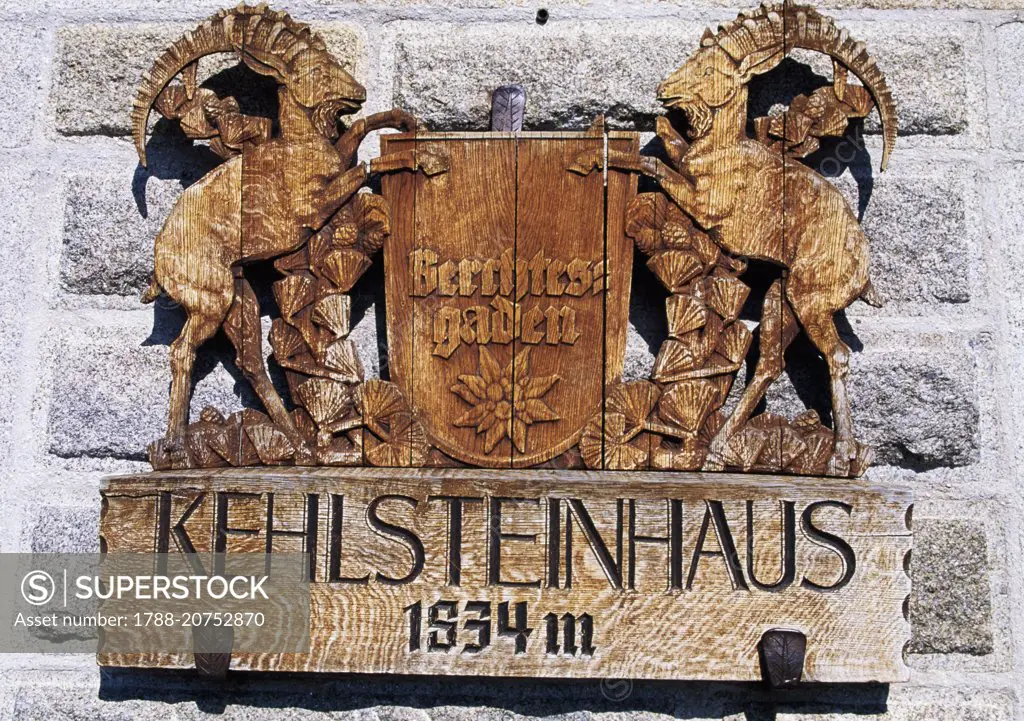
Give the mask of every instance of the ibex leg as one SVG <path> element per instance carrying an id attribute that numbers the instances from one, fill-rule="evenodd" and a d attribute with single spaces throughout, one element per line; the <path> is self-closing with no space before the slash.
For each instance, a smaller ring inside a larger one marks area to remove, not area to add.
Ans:
<path id="1" fill-rule="evenodd" d="M 274 423 L 284 432 L 298 451 L 305 453 L 304 442 L 268 375 L 262 351 L 262 331 L 258 301 L 249 283 L 238 273 L 235 280 L 235 299 L 227 315 L 224 325 L 225 331 L 235 348 L 237 365 L 254 389 Z"/>
<path id="2" fill-rule="evenodd" d="M 846 381 L 849 369 L 850 349 L 841 339 L 834 323 L 833 312 L 830 308 L 823 309 L 815 302 L 816 294 L 808 297 L 791 297 L 794 309 L 810 340 L 823 355 L 829 368 L 831 387 L 833 424 L 835 435 L 834 452 L 831 471 L 838 475 L 845 475 L 849 468 L 849 462 L 857 457 L 857 447 L 853 431 L 852 416 L 849 404 Z"/>
<path id="3" fill-rule="evenodd" d="M 170 346 L 171 386 L 169 401 L 169 417 L 167 437 L 168 450 L 179 447 L 184 438 L 189 416 L 193 369 L 198 347 L 215 334 L 220 324 L 221 317 L 213 318 L 196 313 L 190 313 L 179 336 Z"/>
<path id="4" fill-rule="evenodd" d="M 403 110 L 394 107 L 393 109 L 373 114 L 369 116 L 365 119 L 365 131 L 368 132 L 386 128 L 391 128 L 400 129 L 407 132 L 415 131 L 417 127 L 418 122 L 413 115 Z"/>
<path id="5" fill-rule="evenodd" d="M 321 227 L 339 208 L 349 201 L 352 197 L 364 184 L 368 176 L 367 166 L 361 162 L 359 165 L 345 172 L 330 182 L 324 190 L 322 197 L 322 205 L 323 209 L 317 228 Z"/>
<path id="6" fill-rule="evenodd" d="M 700 211 L 695 186 L 686 177 L 669 166 L 659 159 L 651 156 L 643 156 L 622 151 L 609 151 L 607 155 L 607 164 L 608 168 L 625 172 L 636 173 L 657 180 L 664 191 L 679 207 L 703 225 L 710 225 L 712 220 Z M 604 164 L 603 149 L 587 150 L 577 156 L 567 169 L 572 172 L 584 175 L 602 168 Z"/>
<path id="7" fill-rule="evenodd" d="M 644 175 L 654 178 L 658 177 L 658 166 L 660 162 L 658 159 L 624 151 L 609 150 L 607 154 L 607 168 Z M 580 153 L 567 168 L 572 172 L 583 175 L 602 169 L 605 165 L 606 160 L 603 148 L 592 148 Z M 674 172 L 669 169 L 665 167 L 666 172 Z"/>
<path id="8" fill-rule="evenodd" d="M 661 140 L 666 154 L 672 167 L 678 170 L 682 167 L 683 158 L 689 148 L 689 144 L 685 140 L 681 134 L 674 128 L 669 120 L 664 116 L 659 116 L 656 122 L 656 134 Z"/>
<path id="9" fill-rule="evenodd" d="M 335 146 L 340 156 L 350 165 L 354 163 L 359 146 L 369 132 L 385 128 L 393 128 L 408 131 L 415 131 L 417 123 L 415 117 L 408 113 L 397 108 L 387 111 L 377 113 L 355 121 L 338 141 Z"/>
<path id="10" fill-rule="evenodd" d="M 759 334 L 760 357 L 754 375 L 733 412 L 711 442 L 704 468 L 708 470 L 724 470 L 724 454 L 731 439 L 746 423 L 769 387 L 783 371 L 785 366 L 784 353 L 800 330 L 797 320 L 784 296 L 782 279 L 776 279 L 765 296 Z"/>
<path id="11" fill-rule="evenodd" d="M 370 162 L 370 173 L 377 174 L 396 172 L 421 170 L 426 176 L 434 176 L 446 172 L 449 166 L 448 154 L 435 146 L 397 152 L 377 157 Z"/>

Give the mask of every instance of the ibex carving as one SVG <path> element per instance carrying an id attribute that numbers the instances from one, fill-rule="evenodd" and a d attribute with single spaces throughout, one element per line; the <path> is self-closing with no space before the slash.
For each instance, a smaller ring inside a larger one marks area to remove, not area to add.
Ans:
<path id="1" fill-rule="evenodd" d="M 847 394 L 849 349 L 839 336 L 832 316 L 859 298 L 871 304 L 879 304 L 869 279 L 868 242 L 846 200 L 828 180 L 786 154 L 746 135 L 749 80 L 776 67 L 791 50 L 801 48 L 825 53 L 833 59 L 835 82 L 831 91 L 840 105 L 848 93 L 863 110 L 865 88 L 877 105 L 883 125 L 884 146 L 881 167 L 885 169 L 896 138 L 896 108 L 885 80 L 865 47 L 808 6 L 766 5 L 703 35 L 700 48 L 659 86 L 658 97 L 663 106 L 687 113 L 693 141 L 689 147 L 665 118 L 659 119 L 658 128 L 672 167 L 655 158 L 609 154 L 608 166 L 638 172 L 656 179 L 666 194 L 728 254 L 774 263 L 786 270 L 768 291 L 763 311 L 760 362 L 734 411 L 711 442 L 704 468 L 720 471 L 728 443 L 750 417 L 768 387 L 783 370 L 783 353 L 802 327 L 827 362 L 830 373 L 835 439 L 830 471 L 842 476 L 858 452 Z M 590 153 L 580 158 L 572 169 L 584 173 L 601 166 L 602 158 Z M 864 88 L 847 84 L 848 70 L 860 79 Z"/>
<path id="2" fill-rule="evenodd" d="M 180 446 L 188 420 L 192 373 L 197 349 L 223 325 L 238 354 L 238 363 L 276 425 L 286 434 L 296 450 L 296 461 L 309 460 L 309 450 L 269 379 L 261 350 L 260 312 L 255 294 L 240 270 L 246 263 L 273 258 L 298 249 L 354 195 L 372 173 L 421 168 L 431 174 L 444 170 L 440 158 L 411 153 L 356 165 L 357 147 L 369 131 L 386 127 L 414 130 L 416 122 L 409 114 L 395 109 L 356 121 L 338 138 L 338 117 L 356 112 L 365 100 L 365 90 L 327 50 L 323 40 L 283 12 L 241 5 L 232 10 L 221 11 L 175 42 L 144 75 L 132 112 L 133 133 L 141 164 L 146 166 L 145 135 L 151 108 L 179 121 L 188 137 L 209 139 L 214 150 L 229 159 L 186 190 L 173 209 L 155 241 L 155 275 L 142 300 L 152 302 L 162 290 L 185 309 L 188 319 L 171 348 L 172 377 L 165 451 Z M 272 138 L 269 119 L 242 116 L 234 99 L 222 99 L 196 86 L 196 63 L 205 55 L 233 51 L 247 67 L 278 82 L 279 133 Z M 184 84 L 167 85 L 181 73 Z"/>

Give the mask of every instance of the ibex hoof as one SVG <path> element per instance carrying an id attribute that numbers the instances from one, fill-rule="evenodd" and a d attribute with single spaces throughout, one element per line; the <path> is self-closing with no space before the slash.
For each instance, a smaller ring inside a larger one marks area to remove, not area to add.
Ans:
<path id="1" fill-rule="evenodd" d="M 183 440 L 179 437 L 172 438 L 164 437 L 152 442 L 148 448 L 148 456 L 151 464 L 155 470 L 165 470 L 185 468 L 190 467 L 190 461 Z"/>
<path id="2" fill-rule="evenodd" d="M 415 132 L 419 126 L 419 122 L 417 118 L 408 112 L 402 111 L 398 111 L 396 123 L 399 129 L 405 132 Z"/>
<path id="3" fill-rule="evenodd" d="M 845 477 L 849 475 L 850 464 L 850 460 L 834 454 L 829 461 L 827 473 L 831 476 L 841 477 Z"/>
<path id="4" fill-rule="evenodd" d="M 656 121 L 656 127 L 655 134 L 666 143 L 675 143 L 682 140 L 681 136 L 672 125 L 670 120 L 665 116 L 659 116 Z"/>
<path id="5" fill-rule="evenodd" d="M 702 469 L 704 471 L 717 472 L 724 471 L 726 467 L 723 457 L 718 453 L 710 450 L 705 459 Z"/>
<path id="6" fill-rule="evenodd" d="M 183 449 L 185 446 L 184 433 L 167 434 L 160 442 L 164 451 L 168 453 L 174 453 Z"/>
<path id="7" fill-rule="evenodd" d="M 828 475 L 844 477 L 849 475 L 852 461 L 856 460 L 857 456 L 857 444 L 852 441 L 836 441 L 833 454 L 829 462 L 828 469 Z"/>

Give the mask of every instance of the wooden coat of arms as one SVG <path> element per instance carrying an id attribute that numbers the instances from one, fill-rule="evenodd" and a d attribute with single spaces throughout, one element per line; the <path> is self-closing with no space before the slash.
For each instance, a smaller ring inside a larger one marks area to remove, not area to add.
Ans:
<path id="1" fill-rule="evenodd" d="M 601 417 L 605 383 L 621 377 L 625 347 L 633 245 L 624 232 L 625 208 L 636 187 L 636 178 L 619 173 L 583 175 L 565 170 L 582 152 L 604 152 L 605 133 L 599 129 L 589 133 L 502 133 L 397 135 L 384 137 L 385 156 L 408 149 L 435 153 L 448 159 L 448 172 L 431 177 L 421 174 L 395 174 L 384 180 L 384 193 L 394 207 L 392 234 L 385 248 L 390 368 L 393 379 L 413 407 L 433 446 L 460 463 L 486 467 L 527 467 L 562 457 L 562 467 L 581 466 L 579 454 L 572 455 L 589 420 Z M 635 135 L 610 133 L 608 145 L 625 154 L 639 152 Z M 423 465 L 429 459 L 421 453 L 410 464 Z"/>
<path id="2" fill-rule="evenodd" d="M 880 304 L 870 280 L 868 241 L 840 191 L 800 160 L 877 108 L 883 124 L 883 170 L 896 140 L 896 109 L 884 76 L 867 49 L 810 6 L 764 5 L 704 34 L 682 66 L 659 84 L 658 155 L 641 155 L 638 133 L 608 130 L 600 118 L 584 131 L 522 131 L 525 97 L 513 86 L 495 92 L 491 132 L 427 131 L 400 108 L 352 120 L 366 94 L 309 27 L 264 6 L 221 11 L 173 44 L 144 76 L 131 119 L 142 165 L 148 119 L 153 109 L 223 157 L 223 163 L 185 191 L 156 240 L 154 279 L 144 301 L 166 293 L 188 316 L 169 353 L 172 375 L 167 434 L 149 447 L 155 475 L 108 479 L 102 533 L 109 550 L 209 552 L 287 548 L 309 554 L 315 613 L 308 657 L 233 656 L 230 667 L 254 669 L 735 679 L 894 680 L 904 678 L 910 493 L 857 480 L 871 463 L 871 449 L 856 440 L 847 387 L 850 353 L 832 318 L 856 300 Z M 791 418 L 758 409 L 797 334 L 804 332 L 826 363 L 833 412 L 830 426 L 812 410 Z M 195 354 L 222 328 L 263 407 L 226 415 L 211 407 L 189 420 Z M 649 379 L 622 381 L 635 251 L 664 289 L 667 333 Z M 833 63 L 833 81 L 766 117 L 748 118 L 748 84 L 798 49 L 823 52 Z M 350 334 L 351 290 L 379 256 L 385 266 L 387 377 L 369 379 Z M 213 53 L 229 53 L 278 85 L 278 117 L 257 117 L 197 82 L 197 63 Z M 274 308 L 261 307 L 245 268 L 272 262 Z M 187 666 L 201 659 L 196 656 L 101 656 L 105 664 Z M 271 360 L 283 369 L 287 389 L 274 386 L 265 361 L 261 316 L 270 313 Z M 753 265 L 774 270 L 764 298 L 753 298 L 745 275 Z M 358 163 L 358 148 L 369 132 L 386 128 L 376 159 Z M 493 604 L 497 635 L 516 638 L 505 651 L 490 641 Z M 703 614 L 734 619 L 736 629 L 700 623 Z M 527 631 L 542 624 L 548 641 L 531 643 Z M 285 510 L 294 528 L 281 532 L 274 518 Z M 735 387 L 739 371 L 754 359 L 744 387 Z M 347 629 L 346 645 L 332 641 L 340 624 Z"/>

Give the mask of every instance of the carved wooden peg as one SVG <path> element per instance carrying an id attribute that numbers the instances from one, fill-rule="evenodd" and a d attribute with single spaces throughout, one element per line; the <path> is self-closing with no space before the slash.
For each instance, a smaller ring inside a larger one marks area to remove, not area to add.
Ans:
<path id="1" fill-rule="evenodd" d="M 806 652 L 807 638 L 805 634 L 799 631 L 787 629 L 772 629 L 763 634 L 759 647 L 763 677 L 773 689 L 792 688 L 800 683 L 802 676 Z"/>
<path id="2" fill-rule="evenodd" d="M 525 113 L 526 93 L 523 86 L 515 84 L 498 87 L 492 94 L 491 119 L 491 130 L 501 132 L 518 132 L 522 130 Z"/>

